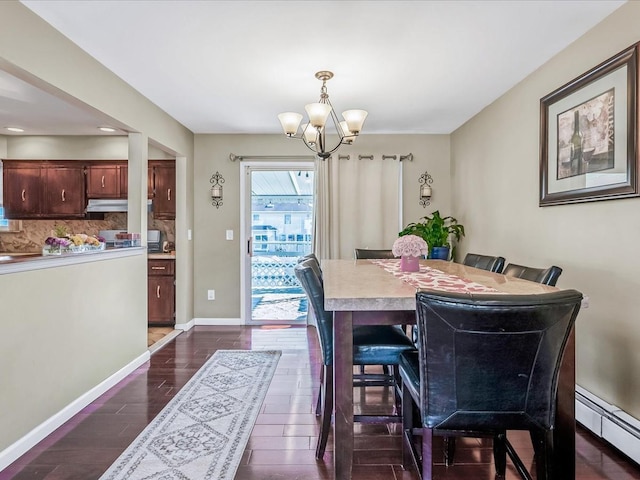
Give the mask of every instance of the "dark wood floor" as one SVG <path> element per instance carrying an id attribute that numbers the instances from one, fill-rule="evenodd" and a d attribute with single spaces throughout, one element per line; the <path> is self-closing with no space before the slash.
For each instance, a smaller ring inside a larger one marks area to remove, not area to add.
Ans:
<path id="1" fill-rule="evenodd" d="M 197 327 L 182 334 L 152 355 L 150 363 L 140 368 L 7 468 L 0 473 L 0 479 L 92 480 L 98 478 L 210 356 L 218 349 L 281 349 L 283 354 L 236 476 L 237 480 L 304 479 L 332 479 L 333 453 L 330 446 L 323 463 L 313 459 L 319 420 L 313 413 L 319 378 L 318 350 L 314 329 L 301 327 L 284 328 L 254 327 Z M 416 480 L 415 472 L 402 470 L 399 431 L 395 425 L 362 425 L 356 424 L 354 479 Z M 580 427 L 577 436 L 577 480 L 617 480 L 640 479 L 640 468 Z M 494 478 L 490 445 L 478 439 L 467 439 L 459 443 L 455 466 L 436 465 L 436 478 L 451 480 L 488 480 Z M 356 411 L 383 411 L 389 408 L 389 394 L 383 389 L 369 388 L 366 393 L 355 392 Z M 528 434 L 510 436 L 527 464 L 531 463 L 532 454 Z M 510 467 L 506 479 L 517 479 Z"/>

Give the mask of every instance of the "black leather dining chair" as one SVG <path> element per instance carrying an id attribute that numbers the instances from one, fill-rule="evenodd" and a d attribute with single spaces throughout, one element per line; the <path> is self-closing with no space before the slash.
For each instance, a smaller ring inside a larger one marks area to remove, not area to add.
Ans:
<path id="1" fill-rule="evenodd" d="M 554 266 L 544 269 L 525 266 L 509 263 L 505 268 L 503 272 L 504 275 L 516 277 L 547 285 L 551 286 L 555 286 L 562 272 L 562 268 Z"/>
<path id="2" fill-rule="evenodd" d="M 493 438 L 496 475 L 505 475 L 507 454 L 522 477 L 530 480 L 531 476 L 506 436 L 507 430 L 529 430 L 534 441 L 537 480 L 551 479 L 553 471 L 553 430 L 555 421 L 558 374 L 565 347 L 580 307 L 582 294 L 574 289 L 535 295 L 471 295 L 422 291 L 416 294 L 419 344 L 418 352 L 402 353 L 400 360 L 403 396 L 403 465 L 415 464 L 425 480 L 432 480 L 432 435 L 488 436 Z M 415 447 L 414 435 L 422 436 L 422 447 L 419 452 Z M 414 405 L 419 408 L 419 420 L 413 421 Z"/>
<path id="3" fill-rule="evenodd" d="M 501 274 L 505 263 L 505 258 L 500 256 L 491 256 L 472 253 L 468 253 L 463 260 L 463 264 L 469 266 Z"/>
<path id="4" fill-rule="evenodd" d="M 391 249 L 388 250 L 384 249 L 369 249 L 355 248 L 355 259 L 391 259 L 396 258 L 393 254 Z"/>
<path id="5" fill-rule="evenodd" d="M 322 355 L 322 379 L 320 393 L 322 399 L 321 424 L 316 451 L 316 459 L 323 458 L 330 429 L 333 410 L 333 313 L 324 309 L 324 289 L 315 271 L 312 258 L 300 263 L 294 267 L 295 274 L 302 286 L 308 298 L 316 320 L 316 327 Z M 373 326 L 358 326 L 353 328 L 353 365 L 393 365 L 397 368 L 401 352 L 415 349 L 414 345 L 401 329 L 390 325 L 377 325 Z M 396 389 L 398 376 L 396 372 L 390 375 L 370 374 L 355 376 L 354 386 L 390 386 Z M 372 420 L 388 421 L 395 420 L 389 416 L 375 416 Z M 354 421 L 367 421 L 366 415 L 355 415 Z"/>

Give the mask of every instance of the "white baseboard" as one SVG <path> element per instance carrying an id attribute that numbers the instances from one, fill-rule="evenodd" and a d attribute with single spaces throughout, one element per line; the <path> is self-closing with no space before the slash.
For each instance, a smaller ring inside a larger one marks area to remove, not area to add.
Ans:
<path id="1" fill-rule="evenodd" d="M 2 451 L 0 453 L 0 472 L 4 469 L 66 422 L 101 395 L 117 384 L 143 364 L 149 360 L 150 356 L 149 350 L 144 353 L 112 375 L 79 397 L 54 415 L 43 422 L 17 441 Z"/>
<path id="2" fill-rule="evenodd" d="M 209 326 L 222 325 L 245 325 L 240 318 L 196 318 L 193 320 L 195 323 L 195 325 L 205 325 Z"/>
<path id="3" fill-rule="evenodd" d="M 576 420 L 589 430 L 615 447 L 637 463 L 640 463 L 640 421 L 626 413 L 618 407 L 608 403 L 581 387 L 576 385 Z"/>
<path id="4" fill-rule="evenodd" d="M 181 324 L 176 323 L 174 327 L 176 330 L 180 330 L 187 331 L 194 327 L 195 325 L 195 320 L 193 319 L 189 321 L 189 322 Z"/>

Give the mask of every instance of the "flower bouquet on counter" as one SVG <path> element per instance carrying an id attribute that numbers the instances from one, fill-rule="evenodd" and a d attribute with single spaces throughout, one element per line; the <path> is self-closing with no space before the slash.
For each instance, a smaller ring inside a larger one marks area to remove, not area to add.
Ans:
<path id="1" fill-rule="evenodd" d="M 52 233 L 46 240 L 42 251 L 43 255 L 60 255 L 64 253 L 79 253 L 91 251 L 105 250 L 105 244 L 104 240 L 97 236 L 84 234 L 72 234 L 68 233 L 65 227 L 56 226 L 55 230 Z"/>

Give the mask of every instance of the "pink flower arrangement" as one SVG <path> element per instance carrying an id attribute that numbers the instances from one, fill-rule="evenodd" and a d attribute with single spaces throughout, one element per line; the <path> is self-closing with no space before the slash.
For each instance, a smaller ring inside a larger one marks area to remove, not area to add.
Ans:
<path id="1" fill-rule="evenodd" d="M 404 235 L 395 240 L 392 248 L 392 252 L 396 257 L 409 256 L 419 257 L 428 254 L 428 246 L 424 239 L 416 235 Z"/>

